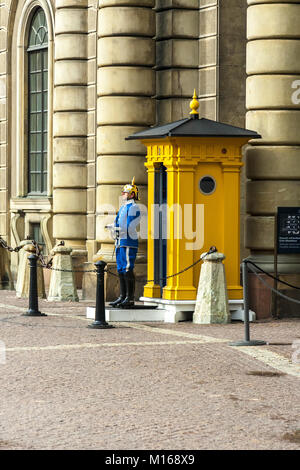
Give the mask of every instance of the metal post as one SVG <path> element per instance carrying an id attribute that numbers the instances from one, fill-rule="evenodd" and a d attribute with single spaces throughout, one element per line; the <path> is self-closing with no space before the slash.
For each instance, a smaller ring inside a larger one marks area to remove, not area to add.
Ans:
<path id="1" fill-rule="evenodd" d="M 248 288 L 248 270 L 247 263 L 244 261 L 242 264 L 242 269 L 243 287 L 244 307 L 244 319 L 245 337 L 245 341 L 248 342 L 250 341 L 249 317 L 249 309 Z"/>
<path id="2" fill-rule="evenodd" d="M 278 215 L 276 212 L 275 216 L 274 227 L 274 277 L 276 278 L 274 281 L 274 285 L 275 293 L 273 290 L 272 295 L 272 314 L 273 318 L 279 318 L 279 316 L 277 313 L 277 294 L 278 284 L 277 280 L 278 276 Z M 278 207 L 277 210 L 278 212 Z"/>
<path id="3" fill-rule="evenodd" d="M 244 323 L 245 337 L 244 341 L 240 341 L 229 344 L 232 346 L 248 346 L 263 345 L 268 344 L 264 341 L 258 340 L 250 340 L 249 314 L 249 307 L 248 284 L 248 271 L 247 262 L 245 259 L 242 264 L 243 289 L 244 305 Z"/>
<path id="4" fill-rule="evenodd" d="M 104 284 L 104 270 L 107 264 L 103 261 L 99 261 L 95 263 L 97 274 L 97 279 L 96 298 L 95 321 L 87 327 L 91 328 L 98 329 L 103 329 L 114 328 L 113 326 L 108 324 L 105 320 L 105 307 Z"/>
<path id="5" fill-rule="evenodd" d="M 30 274 L 29 297 L 29 307 L 28 311 L 24 314 L 22 315 L 27 316 L 46 316 L 46 314 L 40 312 L 38 308 L 38 297 L 37 274 L 37 262 L 38 256 L 34 254 L 32 254 L 28 257 L 30 268 Z"/>

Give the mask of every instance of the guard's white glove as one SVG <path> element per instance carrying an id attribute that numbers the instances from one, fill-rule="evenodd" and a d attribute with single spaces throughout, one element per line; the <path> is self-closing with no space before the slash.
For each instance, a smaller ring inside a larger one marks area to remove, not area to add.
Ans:
<path id="1" fill-rule="evenodd" d="M 110 225 L 106 225 L 105 228 L 108 228 L 106 229 L 110 230 L 111 235 L 114 240 L 117 240 L 115 239 L 119 238 L 120 230 L 120 228 L 115 226 L 114 224 L 108 224 Z"/>

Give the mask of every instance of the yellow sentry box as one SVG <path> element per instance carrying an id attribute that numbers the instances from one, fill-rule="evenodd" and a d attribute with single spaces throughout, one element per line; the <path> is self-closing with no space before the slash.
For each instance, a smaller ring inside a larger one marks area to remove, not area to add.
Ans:
<path id="1" fill-rule="evenodd" d="M 148 171 L 148 256 L 147 277 L 149 281 L 144 288 L 144 297 L 171 300 L 194 300 L 196 297 L 200 271 L 200 264 L 176 276 L 167 278 L 162 284 L 162 279 L 179 272 L 196 262 L 202 253 L 207 251 L 213 245 L 227 257 L 225 261 L 228 295 L 229 299 L 242 299 L 243 293 L 240 283 L 240 187 L 241 149 L 250 139 L 262 137 L 255 132 L 206 119 L 199 119 L 198 110 L 199 104 L 195 93 L 190 106 L 192 110 L 191 117 L 165 125 L 151 128 L 128 137 L 127 139 L 140 139 L 147 148 L 147 160 L 145 164 Z M 163 222 L 156 209 L 164 202 L 166 214 Z M 164 232 L 168 236 L 161 237 L 165 222 L 168 228 Z M 197 244 L 191 238 L 191 232 L 194 232 Z"/>

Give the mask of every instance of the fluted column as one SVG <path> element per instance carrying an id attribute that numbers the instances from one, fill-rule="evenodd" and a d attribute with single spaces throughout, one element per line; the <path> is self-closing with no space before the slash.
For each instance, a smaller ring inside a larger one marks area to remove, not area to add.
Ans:
<path id="1" fill-rule="evenodd" d="M 179 2 L 173 2 L 162 0 L 156 0 L 156 20 L 157 24 L 156 39 L 156 48 L 157 52 L 156 65 L 156 72 L 157 84 L 156 88 L 157 100 L 157 115 L 158 123 L 162 124 L 184 118 L 187 113 L 191 95 L 194 89 L 198 89 L 199 79 L 199 26 L 200 22 L 199 9 L 199 1 L 183 0 Z M 202 111 L 204 114 L 204 107 Z"/>
<path id="2" fill-rule="evenodd" d="M 260 141 L 252 141 L 246 152 L 248 181 L 247 186 L 247 211 L 249 215 L 246 224 L 246 245 L 251 251 L 251 257 L 271 272 L 273 271 L 274 217 L 278 206 L 299 206 L 300 196 L 300 104 L 293 97 L 296 82 L 300 80 L 300 41 L 299 37 L 300 25 L 300 4 L 291 0 L 273 3 L 266 0 L 248 0 L 247 18 L 248 22 L 247 32 L 248 36 L 247 55 L 247 105 L 246 128 L 255 130 L 263 136 Z M 281 255 L 279 259 L 279 272 L 286 273 L 299 272 L 299 256 Z"/>
<path id="3" fill-rule="evenodd" d="M 113 245 L 109 232 L 103 228 L 108 219 L 107 214 L 113 219 L 115 210 L 119 209 L 119 199 L 123 185 L 131 182 L 133 175 L 140 191 L 141 203 L 147 204 L 147 174 L 144 166 L 145 158 L 145 148 L 137 141 L 125 141 L 126 137 L 155 123 L 155 104 L 152 97 L 155 93 L 155 75 L 153 69 L 155 62 L 155 43 L 153 39 L 155 32 L 154 0 L 99 0 L 98 25 L 98 67 L 97 90 L 98 94 L 97 107 L 97 202 L 96 235 L 100 248 L 98 254 L 107 261 L 112 261 Z M 145 259 L 145 246 L 140 243 L 139 256 Z"/>
<path id="4" fill-rule="evenodd" d="M 64 239 L 67 244 L 76 249 L 85 249 L 86 233 L 86 221 L 87 201 L 86 194 L 87 178 L 86 171 L 87 149 L 87 80 L 87 12 L 88 0 L 57 0 L 56 5 L 55 32 L 55 80 L 54 103 L 54 154 L 53 191 L 53 236 L 58 240 Z"/>

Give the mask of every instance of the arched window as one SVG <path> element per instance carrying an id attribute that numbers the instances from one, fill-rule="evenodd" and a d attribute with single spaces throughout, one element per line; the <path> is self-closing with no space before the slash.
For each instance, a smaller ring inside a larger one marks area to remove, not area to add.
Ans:
<path id="1" fill-rule="evenodd" d="M 48 151 L 47 147 L 48 113 L 48 32 L 46 18 L 43 9 L 38 8 L 35 12 L 31 21 L 29 35 L 27 52 L 28 56 L 28 195 L 36 195 L 47 194 L 47 157 Z"/>

